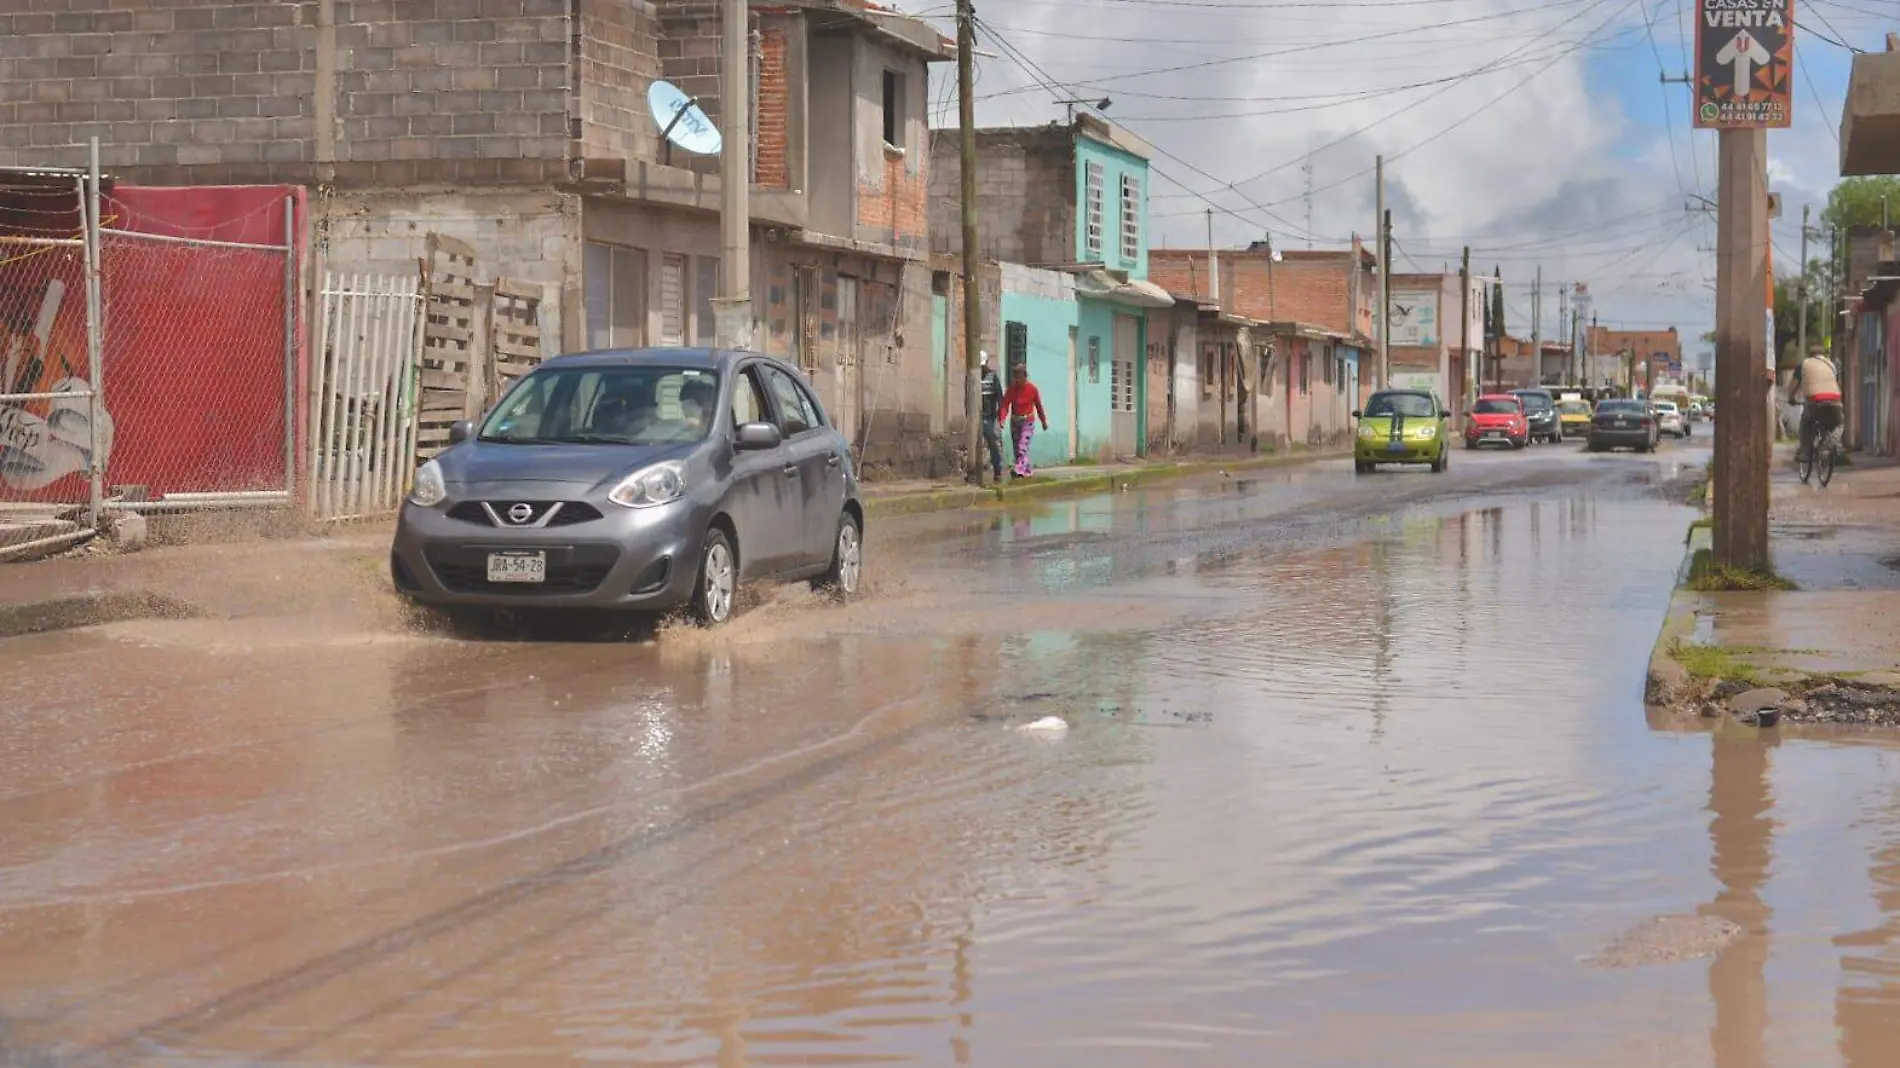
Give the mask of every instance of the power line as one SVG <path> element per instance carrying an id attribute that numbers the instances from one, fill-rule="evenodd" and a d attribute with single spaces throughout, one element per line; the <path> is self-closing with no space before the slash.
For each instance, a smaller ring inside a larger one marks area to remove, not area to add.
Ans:
<path id="1" fill-rule="evenodd" d="M 1074 86 L 1100 90 L 1107 82 L 1205 69 L 1239 63 L 1253 62 L 1282 55 L 1306 53 L 1326 48 L 1346 46 L 1357 47 L 1371 41 L 1418 34 L 1421 28 L 1410 26 L 1378 33 L 1304 44 L 1242 56 L 1225 57 L 1193 63 L 1104 75 L 1096 79 L 1074 82 Z M 1464 19 L 1435 23 L 1437 28 L 1474 24 L 1559 8 L 1587 4 L 1586 10 L 1599 4 L 1605 0 L 1551 0 L 1541 6 L 1485 14 Z M 991 97 L 1010 95 L 1029 90 L 1029 86 L 1018 89 L 1000 91 Z"/>
<path id="2" fill-rule="evenodd" d="M 1045 90 L 1063 94 L 1076 94 L 1076 89 L 1055 79 L 1007 40 L 1001 37 L 980 19 L 974 23 L 1005 55 L 1024 69 L 1031 77 L 1039 80 Z M 1232 190 L 1253 207 L 1282 224 L 1288 232 L 1307 239 L 1324 240 L 1308 233 L 1248 198 L 1237 190 Z M 1155 144 L 1158 152 L 1216 183 L 1221 182 L 1219 178 Z M 1198 194 L 1211 208 L 1265 230 L 1257 221 L 1248 219 L 1234 210 L 1219 204 L 1202 194 Z M 1158 169 L 1150 160 L 1149 168 L 1151 172 L 1189 192 L 1194 193 L 1186 184 Z"/>

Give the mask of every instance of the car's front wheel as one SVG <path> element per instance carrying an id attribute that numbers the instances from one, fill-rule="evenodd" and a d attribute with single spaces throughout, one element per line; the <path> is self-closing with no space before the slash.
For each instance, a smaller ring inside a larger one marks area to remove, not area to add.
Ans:
<path id="1" fill-rule="evenodd" d="M 734 608 L 738 578 L 735 552 L 725 532 L 716 527 L 708 530 L 701 552 L 697 579 L 690 607 L 693 617 L 703 626 L 718 626 L 730 620 Z"/>
<path id="2" fill-rule="evenodd" d="M 845 511 L 841 515 L 834 545 L 834 553 L 829 569 L 813 583 L 814 589 L 827 591 L 844 598 L 855 596 L 861 586 L 863 558 L 862 531 L 858 520 L 851 512 Z"/>

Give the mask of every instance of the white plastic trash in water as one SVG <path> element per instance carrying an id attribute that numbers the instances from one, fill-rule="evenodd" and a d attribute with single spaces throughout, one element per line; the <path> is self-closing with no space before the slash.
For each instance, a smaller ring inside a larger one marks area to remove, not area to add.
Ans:
<path id="1" fill-rule="evenodd" d="M 1069 724 L 1060 717 L 1051 715 L 1020 726 L 1016 729 L 1024 732 L 1047 733 L 1057 733 L 1066 732 L 1069 728 Z"/>

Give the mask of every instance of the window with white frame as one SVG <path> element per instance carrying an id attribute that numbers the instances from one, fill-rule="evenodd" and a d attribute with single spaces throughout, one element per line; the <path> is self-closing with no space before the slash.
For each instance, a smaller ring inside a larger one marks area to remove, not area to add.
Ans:
<path id="1" fill-rule="evenodd" d="M 1104 224 L 1105 168 L 1101 163 L 1087 162 L 1085 168 L 1085 246 L 1083 259 L 1088 262 L 1097 262 L 1104 259 Z"/>
<path id="2" fill-rule="evenodd" d="M 1125 266 L 1135 266 L 1139 260 L 1141 217 L 1141 183 L 1139 178 L 1124 174 L 1121 179 L 1120 200 L 1120 242 L 1121 258 Z"/>

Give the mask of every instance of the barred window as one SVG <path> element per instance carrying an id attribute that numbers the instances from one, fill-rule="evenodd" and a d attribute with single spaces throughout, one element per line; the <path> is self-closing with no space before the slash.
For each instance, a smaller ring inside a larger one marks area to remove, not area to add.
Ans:
<path id="1" fill-rule="evenodd" d="M 1141 188 L 1140 179 L 1129 175 L 1123 175 L 1121 181 L 1120 218 L 1121 258 L 1125 266 L 1135 266 L 1139 260 L 1141 217 L 1140 205 L 1141 199 Z"/>
<path id="2" fill-rule="evenodd" d="M 1085 245 L 1084 260 L 1091 262 L 1103 260 L 1104 236 L 1104 201 L 1105 169 L 1101 163 L 1090 162 L 1085 165 Z"/>

